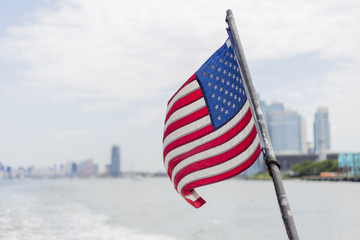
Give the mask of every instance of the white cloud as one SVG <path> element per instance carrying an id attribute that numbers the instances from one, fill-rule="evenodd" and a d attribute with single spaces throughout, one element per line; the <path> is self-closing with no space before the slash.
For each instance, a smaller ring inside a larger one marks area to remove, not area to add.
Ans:
<path id="1" fill-rule="evenodd" d="M 190 4 L 186 1 L 180 5 L 164 1 L 151 2 L 138 0 L 129 2 L 115 1 L 96 2 L 77 0 L 57 1 L 57 7 L 40 9 L 34 16 L 33 21 L 25 25 L 11 28 L 9 36 L 1 41 L 2 57 L 24 62 L 27 66 L 27 74 L 35 85 L 64 85 L 75 89 L 90 90 L 122 99 L 146 99 L 156 94 L 158 90 L 177 82 L 171 78 L 176 72 L 178 64 L 192 66 L 210 55 L 212 48 L 204 48 L 203 44 L 216 47 L 223 41 L 225 34 L 225 10 L 223 4 L 201 1 Z M 356 13 L 360 8 L 351 1 L 334 2 L 324 1 L 303 1 L 299 2 L 274 0 L 257 2 L 249 1 L 236 2 L 230 0 L 228 4 L 232 6 L 249 60 L 257 60 L 288 57 L 299 53 L 318 52 L 321 57 L 352 59 L 358 51 L 355 44 L 359 38 L 359 18 Z M 189 75 L 197 66 L 188 68 Z M 186 64 L 191 58 L 196 59 Z"/>
<path id="2" fill-rule="evenodd" d="M 149 107 L 142 107 L 136 112 L 136 116 L 128 122 L 131 124 L 138 124 L 145 125 L 155 120 L 159 121 L 163 121 L 162 117 L 164 117 L 164 108 L 162 107 L 151 107 L 147 106 Z"/>
<path id="3" fill-rule="evenodd" d="M 93 132 L 86 130 L 82 130 L 77 129 L 73 130 L 65 130 L 57 131 L 55 134 L 55 138 L 59 139 L 62 138 L 77 138 L 90 135 Z"/>
<path id="4" fill-rule="evenodd" d="M 111 110 L 120 110 L 124 108 L 125 106 L 126 105 L 122 102 L 114 101 L 105 101 L 99 102 L 101 101 L 96 101 L 93 103 L 88 103 L 80 109 L 86 112 L 95 112 Z"/>

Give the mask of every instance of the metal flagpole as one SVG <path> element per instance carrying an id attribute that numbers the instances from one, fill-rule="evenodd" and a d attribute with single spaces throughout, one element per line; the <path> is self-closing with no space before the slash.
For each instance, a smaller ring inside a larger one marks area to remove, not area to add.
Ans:
<path id="1" fill-rule="evenodd" d="M 288 236 L 290 240 L 295 240 L 299 239 L 297 233 L 291 210 L 289 204 L 282 181 L 279 169 L 279 164 L 276 159 L 275 154 L 272 147 L 269 136 L 259 103 L 256 94 L 245 57 L 244 52 L 242 48 L 239 36 L 236 26 L 234 18 L 231 10 L 229 9 L 227 12 L 226 21 L 228 24 L 231 34 L 234 46 L 234 50 L 238 58 L 240 67 L 245 84 L 245 88 L 253 106 L 252 106 L 255 117 L 258 124 L 258 130 L 261 135 L 264 159 L 268 168 L 270 174 L 273 180 L 274 185 L 282 217 L 286 230 Z"/>

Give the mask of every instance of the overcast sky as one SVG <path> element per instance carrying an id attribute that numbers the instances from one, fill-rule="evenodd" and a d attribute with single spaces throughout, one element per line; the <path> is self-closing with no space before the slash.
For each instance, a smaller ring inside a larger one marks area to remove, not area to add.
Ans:
<path id="1" fill-rule="evenodd" d="M 360 101 L 360 16 L 360 1 L 307 0 L 301 1 L 270 0 L 214 1 L 157 1 L 140 0 L 124 1 L 106 0 L 100 1 L 78 0 L 13 0 L 0 2 L 0 162 L 14 167 L 34 165 L 40 167 L 92 158 L 101 168 L 110 161 L 110 152 L 112 145 L 120 145 L 123 170 L 135 170 L 156 171 L 163 170 L 162 159 L 162 132 L 167 101 L 182 83 L 188 79 L 227 38 L 225 18 L 227 9 L 232 9 L 248 62 L 256 90 L 267 103 L 277 100 L 284 103 L 286 108 L 297 111 L 306 119 L 308 140 L 313 142 L 313 129 L 314 113 L 319 106 L 329 107 L 331 134 L 331 144 L 334 151 L 360 151 L 360 113 L 358 105 Z"/>

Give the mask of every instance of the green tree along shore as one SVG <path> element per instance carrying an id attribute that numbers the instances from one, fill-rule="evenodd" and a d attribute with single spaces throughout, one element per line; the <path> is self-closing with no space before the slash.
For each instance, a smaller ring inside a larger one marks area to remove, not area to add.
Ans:
<path id="1" fill-rule="evenodd" d="M 326 160 L 318 162 L 316 161 L 306 160 L 298 164 L 293 165 L 290 169 L 292 173 L 291 175 L 282 174 L 282 178 L 285 179 L 293 177 L 298 177 L 309 176 L 320 175 L 321 172 L 336 172 L 338 168 L 338 164 L 337 160 Z M 264 180 L 271 179 L 271 178 L 268 173 L 260 173 L 253 176 L 252 179 L 257 179 Z"/>
<path id="2" fill-rule="evenodd" d="M 290 168 L 294 175 L 294 176 L 299 177 L 305 176 L 318 175 L 322 172 L 333 172 L 337 171 L 337 169 L 338 165 L 337 160 L 326 160 L 318 162 L 310 161 L 311 160 L 306 160 L 302 162 L 294 165 Z"/>

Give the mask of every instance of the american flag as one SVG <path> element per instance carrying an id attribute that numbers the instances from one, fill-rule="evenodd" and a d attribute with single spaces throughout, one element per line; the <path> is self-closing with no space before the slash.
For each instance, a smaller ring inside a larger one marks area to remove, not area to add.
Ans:
<path id="1" fill-rule="evenodd" d="M 202 206 L 205 202 L 194 189 L 195 188 L 228 179 L 244 171 L 254 163 L 261 152 L 260 143 L 250 105 L 250 101 L 247 97 L 237 60 L 229 38 L 200 68 L 196 73 L 189 78 L 186 82 L 173 96 L 168 103 L 164 129 L 163 148 L 164 166 L 177 192 L 196 208 Z"/>

